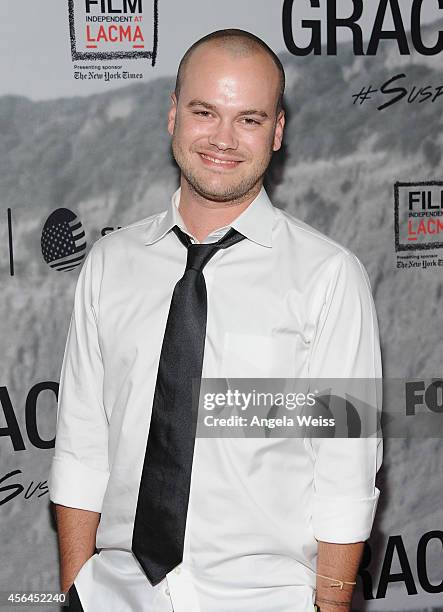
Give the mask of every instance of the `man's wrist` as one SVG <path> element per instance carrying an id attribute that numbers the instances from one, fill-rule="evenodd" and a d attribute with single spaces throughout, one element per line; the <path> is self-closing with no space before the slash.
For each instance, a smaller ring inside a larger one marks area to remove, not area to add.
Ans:
<path id="1" fill-rule="evenodd" d="M 351 601 L 339 601 L 320 598 L 315 601 L 314 607 L 314 612 L 349 612 L 351 609 Z"/>

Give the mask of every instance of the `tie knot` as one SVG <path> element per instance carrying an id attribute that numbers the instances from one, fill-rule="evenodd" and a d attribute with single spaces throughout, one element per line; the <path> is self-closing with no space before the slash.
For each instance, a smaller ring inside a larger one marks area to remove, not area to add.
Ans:
<path id="1" fill-rule="evenodd" d="M 186 233 L 182 232 L 178 226 L 174 226 L 173 230 L 181 241 L 187 248 L 187 257 L 186 270 L 192 269 L 201 272 L 206 265 L 218 249 L 223 248 L 221 249 L 227 248 L 239 241 L 243 240 L 245 236 L 239 233 L 236 229 L 230 228 L 222 238 L 215 243 L 205 244 L 193 244 L 190 238 Z"/>
<path id="2" fill-rule="evenodd" d="M 212 244 L 189 244 L 187 251 L 187 255 L 186 270 L 193 269 L 197 271 L 202 271 L 205 266 L 211 258 L 215 253 L 218 247 L 215 246 L 216 243 Z"/>

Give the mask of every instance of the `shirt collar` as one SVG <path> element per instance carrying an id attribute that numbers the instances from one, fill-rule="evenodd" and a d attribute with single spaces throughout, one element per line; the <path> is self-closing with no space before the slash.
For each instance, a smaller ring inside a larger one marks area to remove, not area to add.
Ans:
<path id="1" fill-rule="evenodd" d="M 214 230 L 210 235 L 214 238 L 219 239 L 229 227 L 233 227 L 247 238 L 265 247 L 272 247 L 272 232 L 274 220 L 274 208 L 263 186 L 259 193 L 247 208 L 228 226 Z M 159 240 L 163 237 L 176 225 L 185 232 L 192 237 L 185 225 L 178 209 L 180 198 L 181 189 L 179 187 L 171 199 L 170 205 L 165 213 L 157 218 L 155 222 L 149 225 L 145 235 L 145 245 L 150 245 Z"/>

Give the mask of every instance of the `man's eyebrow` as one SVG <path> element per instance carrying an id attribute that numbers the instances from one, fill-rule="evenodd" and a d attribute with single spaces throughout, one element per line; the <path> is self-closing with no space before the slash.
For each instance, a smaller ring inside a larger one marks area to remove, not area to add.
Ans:
<path id="1" fill-rule="evenodd" d="M 249 110 L 245 110 L 238 113 L 239 116 L 250 115 L 256 115 L 260 116 L 264 118 L 268 118 L 268 114 L 265 111 L 256 109 L 247 109 Z"/>
<path id="2" fill-rule="evenodd" d="M 202 106 L 207 109 L 215 111 L 216 110 L 216 106 L 198 99 L 194 99 L 189 102 L 187 106 L 191 108 L 191 107 L 198 106 Z"/>
<path id="3" fill-rule="evenodd" d="M 204 101 L 198 99 L 194 99 L 189 102 L 187 106 L 190 108 L 197 106 L 201 106 L 209 110 L 216 111 L 217 107 L 214 105 Z M 269 118 L 268 114 L 263 110 L 253 109 L 246 109 L 246 110 L 239 111 L 236 116 L 257 115 L 263 118 Z"/>

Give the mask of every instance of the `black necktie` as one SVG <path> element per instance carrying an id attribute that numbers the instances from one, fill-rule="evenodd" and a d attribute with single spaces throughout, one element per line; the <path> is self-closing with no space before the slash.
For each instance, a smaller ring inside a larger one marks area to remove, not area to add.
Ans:
<path id="1" fill-rule="evenodd" d="M 217 242 L 209 244 L 193 244 L 187 235 L 174 225 L 173 231 L 187 248 L 187 259 L 185 272 L 174 288 L 161 350 L 152 410 L 152 414 L 140 485 L 133 532 L 132 550 L 152 585 L 156 585 L 175 567 L 182 561 L 196 428 L 196 419 L 193 413 L 193 396 L 200 390 L 193 387 L 193 380 L 200 383 L 202 370 L 207 320 L 207 295 L 203 269 L 218 249 L 225 249 L 246 237 L 232 228 Z"/>

